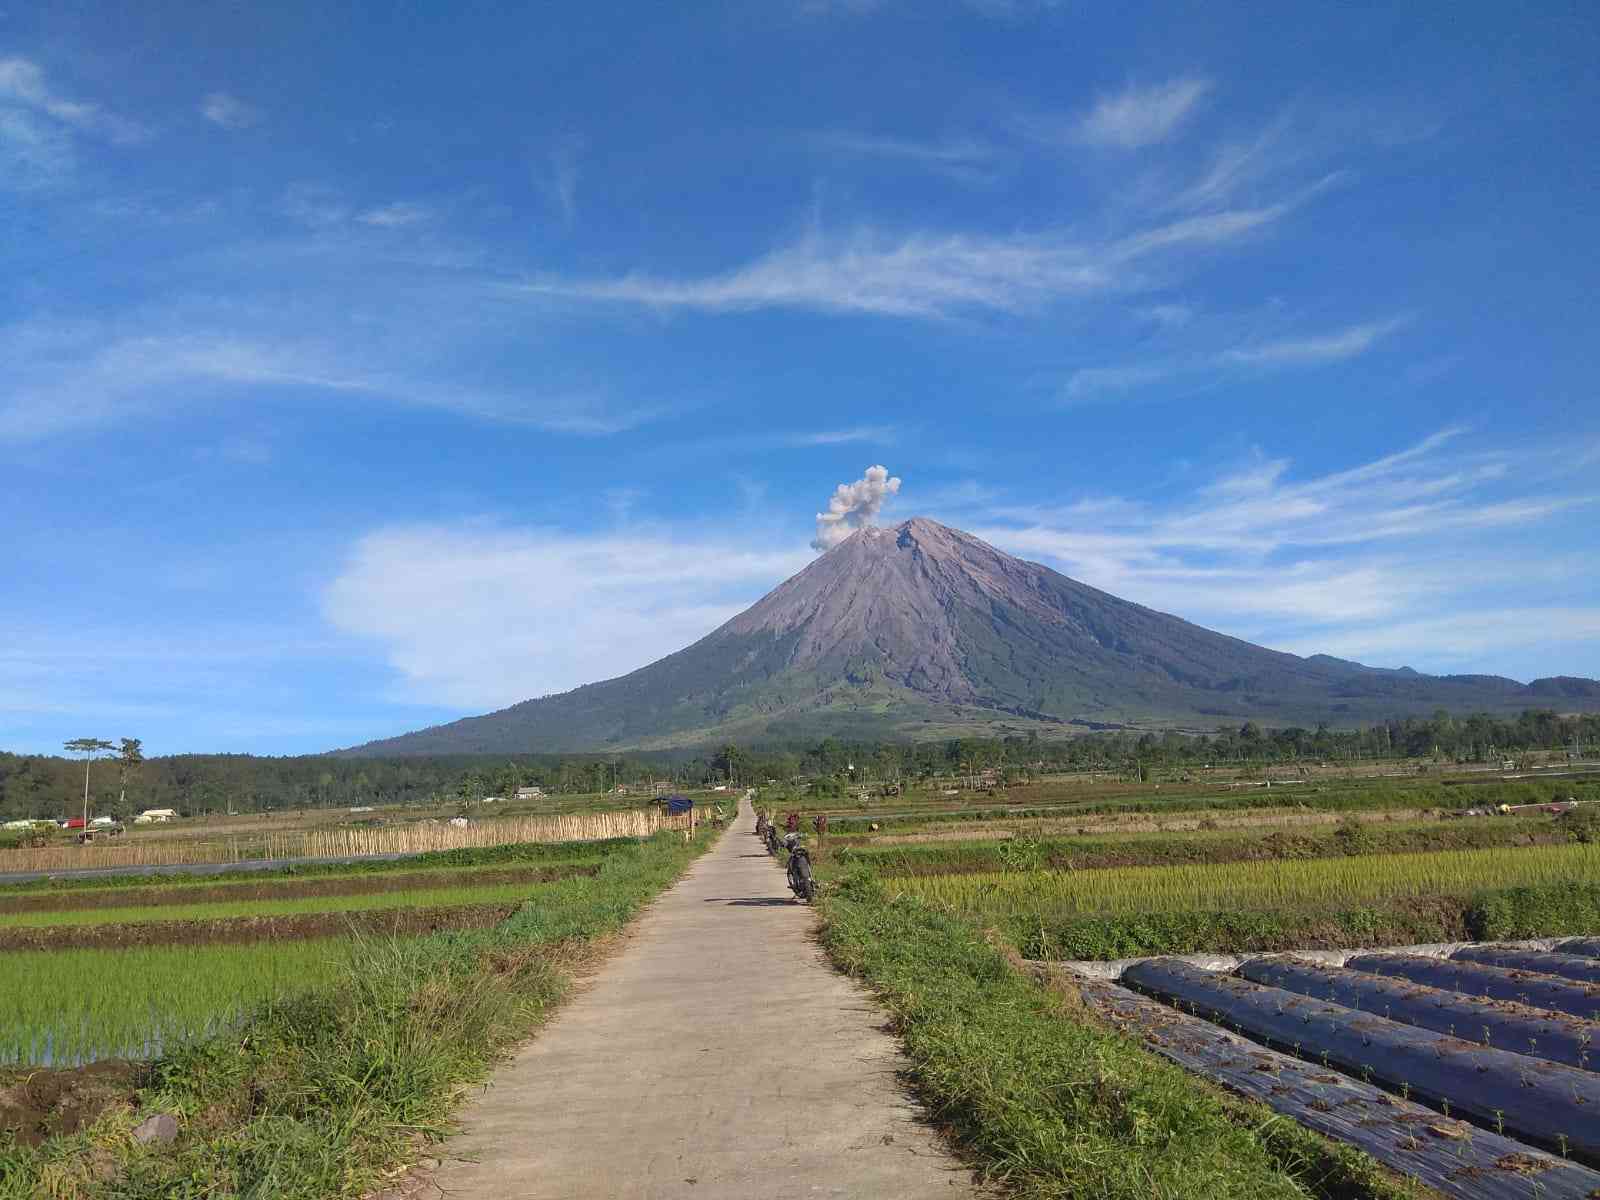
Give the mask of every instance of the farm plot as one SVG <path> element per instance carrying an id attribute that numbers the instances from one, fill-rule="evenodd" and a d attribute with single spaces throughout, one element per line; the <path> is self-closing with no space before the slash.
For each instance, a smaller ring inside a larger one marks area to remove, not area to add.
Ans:
<path id="1" fill-rule="evenodd" d="M 1571 1161 L 1600 1167 L 1600 1071 L 1590 1055 L 1600 1026 L 1559 1011 L 1449 991 L 1361 969 L 1412 956 L 1352 956 L 1342 968 L 1281 957 L 1247 961 L 1232 975 L 1176 959 L 1147 959 L 1128 965 L 1119 986 L 1085 982 L 1081 994 L 1092 1010 L 1168 1057 L 1236 1092 L 1251 1095 L 1303 1123 L 1357 1145 L 1397 1170 L 1415 1174 L 1441 1191 L 1460 1196 L 1589 1196 L 1600 1183 L 1600 1172 L 1571 1169 Z M 1420 1102 L 1433 1112 L 1405 1118 L 1415 1123 L 1411 1135 L 1395 1137 L 1394 1120 Z M 1536 969 L 1571 957 L 1555 952 L 1519 951 Z M 1448 961 L 1473 966 L 1494 947 L 1465 947 Z M 1571 982 L 1555 974 L 1544 976 L 1556 995 L 1571 989 Z M 1458 1126 L 1463 1117 L 1478 1127 L 1475 1131 Z M 1164 1005 L 1127 992 L 1127 986 Z M 1524 1145 L 1502 1147 L 1508 1137 Z"/>
<path id="2" fill-rule="evenodd" d="M 243 917 L 255 918 L 310 913 L 340 913 L 416 907 L 432 908 L 479 904 L 492 905 L 529 899 L 542 883 L 536 876 L 510 882 L 422 887 L 406 891 L 361 892 L 303 897 L 232 899 L 187 904 L 177 898 L 163 903 L 0 913 L 0 930 L 31 927 L 62 927 L 82 925 L 209 920 Z M 557 878 L 578 874 L 593 874 L 595 867 L 568 870 Z"/>
<path id="3" fill-rule="evenodd" d="M 1244 952 L 1358 945 L 1365 946 L 1589 933 L 1600 925 L 1600 845 L 1571 845 L 1083 871 L 1032 870 L 887 878 L 883 884 L 891 896 L 914 897 L 1000 927 L 1027 957 L 1047 959 L 1108 959 L 1210 950 Z"/>
<path id="4" fill-rule="evenodd" d="M 459 850 L 421 860 L 433 869 L 401 869 L 405 864 L 231 880 L 177 880 L 118 887 L 37 885 L 0 892 L 0 1063 L 75 1066 L 110 1056 L 142 1058 L 228 1027 L 259 1007 L 325 986 L 347 972 L 352 947 L 375 940 L 405 940 L 445 930 L 483 930 L 577 881 L 594 878 L 612 856 L 640 843 L 615 841 Z M 488 865 L 446 865 L 462 856 Z"/>
<path id="5" fill-rule="evenodd" d="M 11 952 L 0 955 L 0 1063 L 70 1066 L 108 1057 L 149 1057 L 181 1041 L 215 1032 L 262 1004 L 326 984 L 339 977 L 351 946 L 345 939 L 219 947 L 169 946 L 126 949 Z"/>
<path id="6" fill-rule="evenodd" d="M 1589 1048 L 1600 1025 L 1600 986 L 1579 979 L 1452 959 L 1451 972 L 1494 975 L 1491 988 L 1424 993 L 1394 968 L 1334 988 L 1312 967 L 1292 992 L 1287 968 L 1268 982 L 1190 970 L 1221 993 L 1190 1011 L 1110 983 L 1059 988 L 1060 959 L 1108 961 L 1206 951 L 1235 956 L 1312 947 L 1345 950 L 1355 976 L 1361 948 L 1506 938 L 1593 938 L 1600 933 L 1600 847 L 1579 840 L 1559 821 L 1497 816 L 1478 821 L 1357 821 L 1341 813 L 1329 828 L 1283 826 L 1267 813 L 1259 828 L 1152 832 L 897 844 L 889 827 L 821 853 L 824 913 L 836 959 L 895 997 L 930 1097 L 973 1131 L 1002 1176 L 1041 1180 L 1036 1195 L 1148 1195 L 1160 1171 L 1178 1172 L 1162 1195 L 1267 1195 L 1272 1189 L 1240 1169 L 1205 1177 L 1214 1153 L 1259 1153 L 1307 1195 L 1332 1198 L 1417 1196 L 1410 1179 L 1453 1197 L 1576 1199 L 1600 1194 L 1600 1079 Z M 1237 992 L 1272 998 L 1258 1007 L 1285 1026 L 1278 1037 L 1252 1031 Z M 1351 1041 L 1304 1051 L 1336 1012 L 1356 1030 Z M 1079 1150 L 1085 1128 L 1108 1131 L 1104 1156 L 1089 1164 Z M 1077 1064 L 1056 1089 L 1029 1082 L 1059 1069 L 1063 1055 Z M 995 981 L 993 951 L 1033 988 Z M 1565 957 L 1600 968 L 1585 939 L 1563 947 Z M 1161 1124 L 1178 1113 L 1212 1113 L 1209 1125 Z M 1147 1050 L 1189 1069 L 1178 1081 Z M 1473 1064 L 1453 1079 L 1435 1066 L 1458 1060 Z M 1135 1162 L 1144 1179 L 1117 1178 L 1118 1164 Z M 997 1074 L 1011 1057 L 1028 1062 L 1002 1081 Z M 975 1030 L 1007 1030 L 1007 1040 L 981 1038 Z M 1073 1106 L 1066 1127 L 1054 1125 L 1063 1103 Z M 1275 1120 L 1259 1103 L 1297 1118 Z"/>

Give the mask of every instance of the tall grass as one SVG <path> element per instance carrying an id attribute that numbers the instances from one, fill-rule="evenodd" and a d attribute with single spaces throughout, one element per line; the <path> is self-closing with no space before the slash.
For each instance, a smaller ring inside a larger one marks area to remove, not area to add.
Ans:
<path id="1" fill-rule="evenodd" d="M 72 1066 L 104 1057 L 144 1057 L 174 1049 L 184 1040 L 216 1032 L 264 1004 L 345 976 L 352 944 L 346 938 L 239 946 L 171 946 L 105 950 L 30 951 L 0 954 L 0 1063 Z"/>
<path id="2" fill-rule="evenodd" d="M 1580 883 L 1600 878 L 1600 844 L 1575 844 L 1563 846 L 1508 848 L 1318 859 L 1073 871 L 1035 871 L 921 876 L 885 881 L 890 896 L 915 896 L 954 909 L 999 917 L 1026 913 L 1053 915 L 1117 912 L 1180 912 L 1201 909 L 1288 909 L 1333 904 L 1350 904 L 1528 886 L 1544 887 Z"/>

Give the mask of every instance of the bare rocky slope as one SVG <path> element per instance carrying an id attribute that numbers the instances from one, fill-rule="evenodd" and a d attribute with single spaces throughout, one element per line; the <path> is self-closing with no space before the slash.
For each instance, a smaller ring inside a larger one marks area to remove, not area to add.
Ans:
<path id="1" fill-rule="evenodd" d="M 701 641 L 625 676 L 357 748 L 359 754 L 500 753 L 680 745 L 720 740 L 787 740 L 830 733 L 858 737 L 930 737 L 957 733 L 1059 732 L 1110 725 L 1205 728 L 1252 719 L 1272 725 L 1348 725 L 1391 716 L 1449 711 L 1516 712 L 1528 707 L 1600 710 L 1600 682 L 1564 677 L 1522 683 L 1495 676 L 1428 676 L 1406 669 L 1378 669 L 1322 655 L 1305 658 L 1256 646 L 1110 595 L 928 519 L 915 518 L 894 528 L 861 530 Z"/>

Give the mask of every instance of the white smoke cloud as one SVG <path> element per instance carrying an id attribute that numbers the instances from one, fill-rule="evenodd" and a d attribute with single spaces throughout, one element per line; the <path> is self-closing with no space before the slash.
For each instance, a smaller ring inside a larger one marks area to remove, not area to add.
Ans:
<path id="1" fill-rule="evenodd" d="M 888 497 L 899 491 L 902 481 L 899 477 L 891 477 L 883 465 L 875 465 L 868 468 L 862 478 L 852 483 L 838 485 L 829 501 L 827 512 L 816 514 L 816 535 L 811 545 L 815 550 L 826 551 L 842 542 L 858 529 L 873 523 Z"/>

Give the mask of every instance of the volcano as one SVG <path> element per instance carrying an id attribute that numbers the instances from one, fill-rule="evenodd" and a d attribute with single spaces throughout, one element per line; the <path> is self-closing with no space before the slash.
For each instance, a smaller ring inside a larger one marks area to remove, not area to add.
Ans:
<path id="1" fill-rule="evenodd" d="M 1340 726 L 1435 711 L 1513 713 L 1526 708 L 1600 709 L 1600 682 L 1561 676 L 1525 684 L 1492 675 L 1427 676 L 1408 669 L 1379 669 L 1323 655 L 1304 658 L 1255 645 L 1110 595 L 926 518 L 913 518 L 893 528 L 862 528 L 739 615 L 696 643 L 627 675 L 357 748 L 359 754 L 505 753 L 667 747 L 723 741 L 790 741 L 827 735 L 865 739 L 1054 734 L 1108 727 L 1208 730 L 1250 719 L 1267 725 Z"/>

